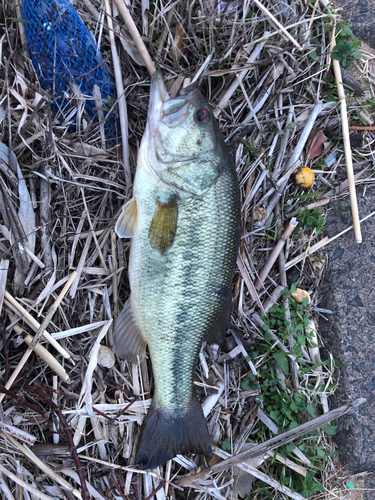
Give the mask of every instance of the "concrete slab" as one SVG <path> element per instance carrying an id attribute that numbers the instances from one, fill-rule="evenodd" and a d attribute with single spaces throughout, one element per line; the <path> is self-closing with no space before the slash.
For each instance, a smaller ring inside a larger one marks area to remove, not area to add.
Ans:
<path id="1" fill-rule="evenodd" d="M 336 359 L 342 363 L 338 388 L 332 400 L 332 407 L 338 406 L 349 400 L 364 396 L 368 400 L 356 414 L 344 417 L 339 420 L 339 430 L 336 440 L 341 454 L 340 461 L 342 465 L 353 471 L 375 471 L 375 215 L 362 224 L 363 244 L 356 244 L 353 231 L 348 232 L 330 245 L 328 256 L 328 270 L 325 276 L 324 293 L 320 306 L 332 310 L 333 314 L 320 319 L 320 333 Z M 332 237 L 352 224 L 349 197 L 334 203 L 327 216 L 326 228 L 329 236 Z M 375 190 L 368 189 L 364 197 L 358 192 L 359 209 L 361 218 L 375 210 Z"/>

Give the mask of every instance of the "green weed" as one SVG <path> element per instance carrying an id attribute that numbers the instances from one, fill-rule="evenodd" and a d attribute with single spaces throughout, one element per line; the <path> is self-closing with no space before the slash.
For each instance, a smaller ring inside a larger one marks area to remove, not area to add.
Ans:
<path id="1" fill-rule="evenodd" d="M 323 230 L 325 222 L 325 219 L 316 208 L 311 210 L 305 210 L 301 211 L 299 215 L 297 216 L 297 220 L 302 224 L 305 231 L 311 231 L 315 228 L 316 234 L 321 234 Z"/>
<path id="2" fill-rule="evenodd" d="M 268 314 L 262 317 L 264 322 L 263 331 L 263 340 L 256 343 L 250 347 L 248 359 L 258 366 L 258 376 L 250 372 L 242 379 L 241 386 L 242 390 L 259 389 L 262 393 L 255 398 L 282 432 L 294 428 L 311 419 L 316 417 L 315 399 L 312 395 L 314 390 L 314 380 L 310 388 L 308 383 L 303 386 L 303 390 L 297 392 L 292 389 L 289 379 L 289 365 L 288 354 L 276 347 L 270 332 L 274 331 L 284 344 L 288 345 L 289 335 L 293 335 L 294 343 L 293 354 L 299 366 L 301 376 L 312 372 L 315 368 L 305 361 L 303 354 L 303 348 L 313 347 L 312 339 L 308 329 L 310 310 L 309 302 L 307 298 L 299 305 L 290 294 L 298 288 L 292 284 L 291 291 L 284 289 L 279 302 L 269 309 Z M 300 493 L 304 498 L 310 498 L 316 491 L 321 491 L 323 487 L 315 477 L 317 471 L 324 469 L 327 458 L 331 453 L 318 444 L 320 430 L 315 430 L 300 440 L 278 448 L 277 453 L 294 460 L 293 450 L 297 446 L 311 461 L 316 469 L 307 473 L 306 478 L 283 466 L 277 461 L 276 456 L 268 464 L 270 475 L 277 477 L 281 484 L 289 487 L 292 491 Z M 252 430 L 250 437 L 254 442 L 261 442 L 273 436 L 262 424 Z M 269 487 L 259 482 L 256 488 L 246 500 L 250 500 L 257 492 L 262 499 L 269 498 Z M 334 422 L 321 428 L 330 435 L 336 433 L 336 426 Z M 284 301 L 287 297 L 290 311 L 290 321 L 286 321 Z M 278 375 L 280 367 L 285 377 L 285 382 L 281 381 Z"/>
<path id="3" fill-rule="evenodd" d="M 332 58 L 340 61 L 343 67 L 347 68 L 356 60 L 361 59 L 361 54 L 359 50 L 359 46 L 361 45 L 361 41 L 356 39 L 352 31 L 349 26 L 345 23 L 340 26 L 336 38 L 336 45 L 332 52 Z"/>

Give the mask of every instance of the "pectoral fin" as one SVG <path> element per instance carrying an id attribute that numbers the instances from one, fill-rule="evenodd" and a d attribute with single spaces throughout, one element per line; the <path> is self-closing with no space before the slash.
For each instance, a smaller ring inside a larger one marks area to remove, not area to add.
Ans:
<path id="1" fill-rule="evenodd" d="M 166 203 L 157 202 L 153 218 L 149 229 L 148 236 L 151 247 L 156 250 L 162 255 L 166 253 L 172 245 L 175 237 L 177 227 L 178 209 L 176 198 L 172 198 Z"/>
<path id="2" fill-rule="evenodd" d="M 132 311 L 131 299 L 128 299 L 124 306 L 115 323 L 113 335 L 114 347 L 114 351 L 117 356 L 122 359 L 125 359 L 135 364 L 143 361 L 145 354 L 147 343 L 135 321 L 133 310 Z"/>
<path id="3" fill-rule="evenodd" d="M 122 208 L 122 212 L 118 219 L 116 223 L 115 230 L 119 238 L 132 238 L 137 233 L 138 229 L 138 222 L 137 203 L 135 198 L 131 198 Z"/>

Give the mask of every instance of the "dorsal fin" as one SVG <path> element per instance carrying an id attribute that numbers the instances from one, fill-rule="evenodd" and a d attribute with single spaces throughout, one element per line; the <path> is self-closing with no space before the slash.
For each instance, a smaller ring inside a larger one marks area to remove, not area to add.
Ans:
<path id="1" fill-rule="evenodd" d="M 122 206 L 122 212 L 119 217 L 116 223 L 115 230 L 119 238 L 132 238 L 137 233 L 138 229 L 138 216 L 137 203 L 135 198 L 131 198 L 127 203 Z"/>

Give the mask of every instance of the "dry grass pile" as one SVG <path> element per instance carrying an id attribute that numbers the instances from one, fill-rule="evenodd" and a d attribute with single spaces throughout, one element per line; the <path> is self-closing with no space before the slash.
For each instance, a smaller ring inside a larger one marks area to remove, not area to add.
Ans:
<path id="1" fill-rule="evenodd" d="M 278 2 L 245 1 L 135 2 L 130 12 L 152 58 L 160 64 L 171 94 L 197 78 L 212 105 L 235 158 L 242 193 L 243 231 L 234 286 L 232 327 L 222 347 L 203 346 L 195 383 L 214 439 L 214 457 L 209 463 L 197 456 L 179 457 L 149 474 L 132 467 L 140 425 L 152 398 L 152 371 L 148 362 L 137 366 L 114 359 L 111 350 L 113 323 L 129 294 L 127 275 L 129 241 L 117 239 L 113 225 L 123 202 L 129 198 L 138 148 L 146 122 L 150 78 L 143 60 L 115 7 L 111 18 L 109 3 L 95 0 L 77 0 L 72 3 L 95 38 L 111 71 L 121 71 L 126 103 L 122 97 L 122 138 L 129 136 L 129 149 L 122 147 L 119 129 L 117 145 L 106 149 L 102 126 L 89 123 L 82 110 L 82 96 L 71 101 L 74 114 L 60 122 L 51 110 L 52 95 L 40 88 L 31 60 L 19 6 L 7 0 L 0 7 L 0 157 L 0 253 L 1 359 L 0 486 L 2 498 L 191 499 L 268 498 L 331 498 L 329 488 L 338 491 L 344 486 L 329 479 L 337 473 L 332 457 L 330 414 L 322 431 L 311 430 L 307 437 L 287 437 L 273 445 L 270 439 L 329 412 L 329 397 L 334 387 L 334 360 L 320 360 L 317 321 L 319 314 L 330 314 L 319 304 L 325 260 L 324 211 L 335 197 L 349 194 L 337 93 L 330 67 L 329 37 L 336 18 L 323 3 L 294 0 Z M 374 133 L 371 129 L 375 98 L 371 85 L 375 77 L 374 56 L 364 51 L 356 64 L 356 77 L 365 85 L 360 97 L 349 91 L 349 125 L 361 126 L 359 147 L 352 145 L 357 189 L 364 191 L 375 182 L 372 173 Z M 293 169 L 310 166 L 316 177 L 311 188 L 290 182 Z M 268 442 L 261 454 L 251 453 L 252 446 Z M 299 299 L 296 288 L 309 292 Z M 70 131 L 72 122 L 79 132 Z"/>

